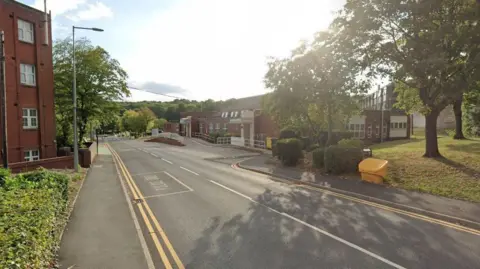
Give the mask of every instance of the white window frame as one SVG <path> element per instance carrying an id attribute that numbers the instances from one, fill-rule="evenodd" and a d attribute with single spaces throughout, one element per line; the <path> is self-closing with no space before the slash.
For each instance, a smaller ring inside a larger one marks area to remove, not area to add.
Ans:
<path id="1" fill-rule="evenodd" d="M 228 129 L 227 123 L 224 123 L 223 129 L 225 133 Z"/>
<path id="2" fill-rule="evenodd" d="M 30 162 L 33 161 L 40 160 L 40 153 L 38 149 L 32 149 L 28 150 L 24 150 L 24 161 Z"/>
<path id="3" fill-rule="evenodd" d="M 23 108 L 22 111 L 22 121 L 23 129 L 38 129 L 38 110 L 35 108 Z M 34 115 L 32 115 L 32 112 L 35 112 Z"/>
<path id="4" fill-rule="evenodd" d="M 21 84 L 26 85 L 32 86 L 36 86 L 36 70 L 35 65 L 27 64 L 20 64 L 20 80 Z"/>
<path id="5" fill-rule="evenodd" d="M 219 130 L 220 128 L 220 123 L 216 123 L 215 126 L 215 130 Z"/>
<path id="6" fill-rule="evenodd" d="M 213 132 L 213 123 L 209 123 L 209 131 L 210 133 Z"/>
<path id="7" fill-rule="evenodd" d="M 18 39 L 21 41 L 33 44 L 34 42 L 35 37 L 34 36 L 34 24 L 30 22 L 24 20 L 18 19 L 17 23 L 18 27 Z"/>

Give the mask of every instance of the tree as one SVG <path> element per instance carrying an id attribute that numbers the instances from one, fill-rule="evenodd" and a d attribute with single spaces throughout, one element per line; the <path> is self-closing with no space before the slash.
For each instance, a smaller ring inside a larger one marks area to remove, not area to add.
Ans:
<path id="1" fill-rule="evenodd" d="M 167 120 L 162 118 L 158 118 L 154 120 L 153 128 L 163 129 L 165 124 L 167 123 Z"/>
<path id="2" fill-rule="evenodd" d="M 425 157 L 441 157 L 438 147 L 436 122 L 439 114 L 446 106 L 457 100 L 471 82 L 472 76 L 478 68 L 478 54 L 480 26 L 478 12 L 480 8 L 474 1 L 460 0 L 424 0 L 420 1 L 408 0 L 349 0 L 334 22 L 345 42 L 353 45 L 349 46 L 369 70 L 369 76 L 379 75 L 407 85 L 404 89 L 412 88 L 418 90 L 418 94 L 426 120 L 426 136 Z"/>
<path id="3" fill-rule="evenodd" d="M 126 84 L 127 74 L 121 67 L 119 62 L 111 57 L 108 52 L 98 46 L 94 46 L 86 39 L 76 40 L 75 49 L 77 77 L 76 79 L 77 85 L 77 114 L 79 138 L 80 144 L 85 135 L 89 121 L 97 119 L 99 120 L 106 117 L 112 117 L 119 112 L 119 107 L 117 101 L 130 94 Z M 56 101 L 59 124 L 63 127 L 67 126 L 67 122 L 72 119 L 72 108 L 71 99 L 73 75 L 72 74 L 72 42 L 70 38 L 62 40 L 57 40 L 54 45 L 53 50 L 53 56 L 55 83 Z M 65 139 L 65 132 L 61 134 Z"/>
<path id="4" fill-rule="evenodd" d="M 139 110 L 137 119 L 139 126 L 139 131 L 140 133 L 144 133 L 152 129 L 153 127 L 154 121 L 156 118 L 155 114 L 148 108 L 147 107 L 143 107 Z"/>
<path id="5" fill-rule="evenodd" d="M 304 43 L 294 50 L 290 58 L 270 61 L 269 70 L 265 77 L 266 87 L 273 89 L 270 111 L 278 118 L 289 119 L 293 116 L 298 119 L 305 120 L 313 133 L 318 133 L 318 126 L 322 124 L 327 126 L 328 134 L 327 145 L 332 144 L 334 123 L 340 119 L 345 118 L 355 110 L 355 104 L 353 96 L 360 92 L 363 92 L 368 84 L 356 77 L 359 72 L 359 66 L 344 45 L 337 37 L 333 28 L 328 31 L 318 33 L 312 44 Z M 320 117 L 312 115 L 312 111 L 321 115 Z"/>

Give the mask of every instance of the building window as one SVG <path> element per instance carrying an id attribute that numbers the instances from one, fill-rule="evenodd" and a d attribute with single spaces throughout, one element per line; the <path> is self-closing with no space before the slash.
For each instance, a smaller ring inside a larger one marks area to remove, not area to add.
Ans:
<path id="1" fill-rule="evenodd" d="M 34 31 L 33 24 L 29 22 L 22 20 L 19 19 L 18 22 L 18 37 L 20 41 L 22 41 L 30 43 L 34 43 Z"/>
<path id="2" fill-rule="evenodd" d="M 23 128 L 26 129 L 36 129 L 38 126 L 37 119 L 37 109 L 25 108 L 27 109 L 23 109 L 23 113 L 22 117 L 23 123 Z"/>
<path id="3" fill-rule="evenodd" d="M 365 125 L 363 124 L 349 124 L 351 125 L 347 126 L 348 130 L 353 133 L 353 138 L 358 138 L 362 139 L 365 138 Z"/>
<path id="4" fill-rule="evenodd" d="M 34 65 L 24 64 L 20 64 L 20 81 L 21 83 L 26 85 L 35 86 L 36 84 L 35 70 L 35 66 Z"/>
<path id="5" fill-rule="evenodd" d="M 212 133 L 213 131 L 213 123 L 209 123 L 209 133 Z"/>
<path id="6" fill-rule="evenodd" d="M 25 150 L 24 153 L 24 160 L 27 161 L 35 161 L 40 159 L 40 157 L 39 150 L 37 149 L 35 150 Z"/>
<path id="7" fill-rule="evenodd" d="M 406 129 L 407 127 L 407 122 L 394 122 L 396 123 L 391 123 L 390 125 L 392 130 L 393 129 Z"/>
<path id="8" fill-rule="evenodd" d="M 220 128 L 220 124 L 218 123 L 216 123 L 216 128 L 214 129 L 219 130 Z"/>
<path id="9" fill-rule="evenodd" d="M 225 133 L 227 130 L 227 123 L 224 123 L 223 129 Z"/>

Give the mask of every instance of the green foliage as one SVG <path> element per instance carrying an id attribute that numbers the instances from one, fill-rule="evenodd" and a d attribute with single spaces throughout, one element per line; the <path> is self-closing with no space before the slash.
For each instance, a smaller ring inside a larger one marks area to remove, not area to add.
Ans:
<path id="1" fill-rule="evenodd" d="M 7 169 L 0 168 L 0 187 L 3 187 L 7 178 L 10 176 L 10 171 Z"/>
<path id="2" fill-rule="evenodd" d="M 0 188 L 0 268 L 50 268 L 55 257 L 56 249 L 58 245 L 59 220 L 65 212 L 68 199 L 68 177 L 62 174 L 41 170 L 29 173 L 6 177 L 4 188 Z"/>
<path id="3" fill-rule="evenodd" d="M 438 115 L 446 106 L 460 99 L 470 86 L 480 80 L 479 56 L 480 48 L 480 22 L 478 1 L 455 0 L 447 1 L 406 1 L 388 0 L 384 1 L 357 0 L 348 1 L 331 26 L 337 30 L 337 36 L 343 47 L 348 48 L 351 52 L 353 57 L 359 60 L 362 67 L 370 78 L 388 77 L 396 82 L 396 91 L 399 95 L 399 106 L 410 112 L 418 110 L 427 116 L 427 122 L 434 123 Z M 440 157 L 435 125 L 427 124 L 426 148 L 424 157 Z"/>
<path id="4" fill-rule="evenodd" d="M 325 150 L 324 160 L 325 170 L 330 173 L 337 174 L 356 172 L 358 169 L 358 164 L 362 161 L 363 157 L 362 150 L 358 148 L 354 147 L 343 147 L 336 145 L 330 146 Z"/>
<path id="5" fill-rule="evenodd" d="M 314 150 L 312 155 L 313 157 L 313 165 L 317 168 L 322 168 L 324 167 L 325 153 L 325 149 L 323 148 L 318 148 Z"/>
<path id="6" fill-rule="evenodd" d="M 279 139 L 296 138 L 298 137 L 298 135 L 296 131 L 290 128 L 285 128 L 281 130 L 279 135 Z"/>
<path id="7" fill-rule="evenodd" d="M 356 139 L 342 139 L 338 142 L 338 146 L 346 148 L 358 148 L 363 149 L 364 147 L 364 143 L 362 140 Z"/>
<path id="8" fill-rule="evenodd" d="M 126 82 L 127 78 L 127 74 L 118 61 L 112 58 L 106 50 L 98 46 L 94 46 L 86 39 L 81 39 L 75 41 L 76 72 L 77 108 L 77 114 L 79 138 L 79 144 L 83 140 L 90 122 L 96 120 L 105 125 L 110 121 L 114 119 L 119 110 L 118 100 L 130 95 Z M 58 40 L 53 44 L 53 53 L 55 100 L 55 106 L 57 121 L 57 132 L 59 145 L 66 145 L 70 144 L 72 131 L 71 127 L 73 119 L 72 86 L 73 77 L 72 70 L 72 58 L 73 54 L 72 47 L 72 40 L 69 38 Z"/>
<path id="9" fill-rule="evenodd" d="M 456 133 L 455 129 L 444 129 L 444 130 L 448 137 L 454 137 Z"/>
<path id="10" fill-rule="evenodd" d="M 279 159 L 281 160 L 284 165 L 291 166 L 295 166 L 298 162 L 303 156 L 302 149 L 302 141 L 296 138 L 288 138 L 286 139 L 279 139 L 276 144 L 277 151 Z"/>
<path id="11" fill-rule="evenodd" d="M 319 144 L 311 144 L 305 149 L 309 152 L 311 152 L 321 147 L 320 146 Z"/>
<path id="12" fill-rule="evenodd" d="M 167 124 L 167 120 L 162 118 L 159 118 L 155 119 L 153 124 L 153 128 L 163 129 L 165 124 L 166 122 Z"/>

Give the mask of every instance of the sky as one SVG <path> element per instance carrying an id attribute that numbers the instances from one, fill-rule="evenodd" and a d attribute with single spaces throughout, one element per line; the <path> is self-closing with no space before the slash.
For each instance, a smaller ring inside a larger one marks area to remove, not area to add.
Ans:
<path id="1" fill-rule="evenodd" d="M 326 29 L 334 17 L 334 12 L 343 6 L 346 0 L 135 0 L 47 0 L 47 9 L 51 10 L 53 18 L 53 35 L 54 39 L 70 36 L 72 25 L 84 27 L 96 27 L 104 29 L 104 32 L 76 31 L 76 37 L 87 37 L 94 44 L 105 48 L 112 56 L 118 60 L 129 75 L 129 85 L 139 89 L 148 89 L 155 92 L 190 99 L 203 100 L 207 99 L 222 100 L 261 94 L 268 91 L 263 84 L 263 77 L 267 70 L 267 57 L 286 57 L 302 40 L 311 39 L 315 32 Z M 132 96 L 126 99 L 131 101 L 152 100 L 168 101 L 173 99 L 131 88 Z M 43 10 L 43 0 L 19 0 L 21 2 Z"/>

